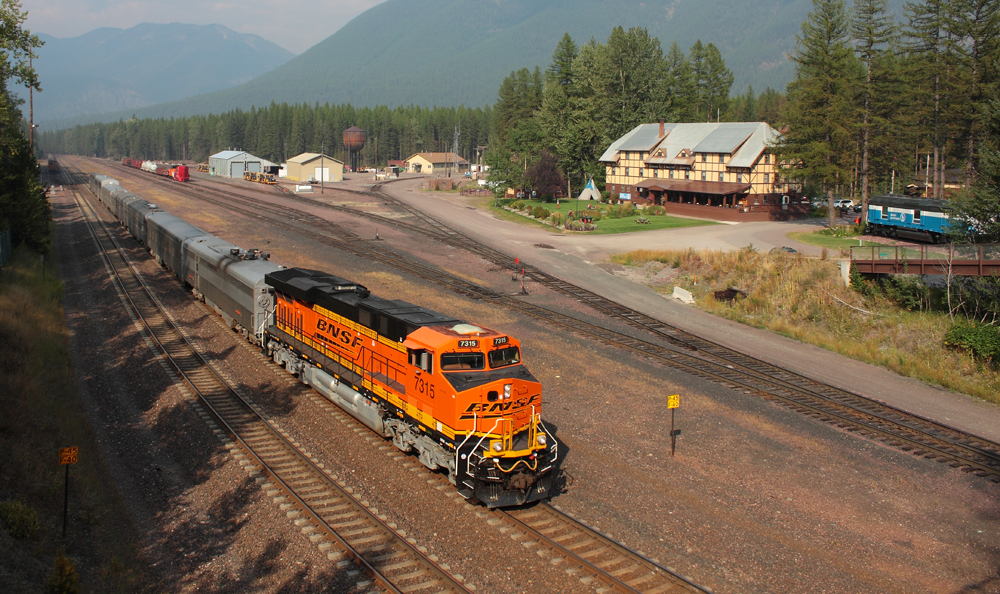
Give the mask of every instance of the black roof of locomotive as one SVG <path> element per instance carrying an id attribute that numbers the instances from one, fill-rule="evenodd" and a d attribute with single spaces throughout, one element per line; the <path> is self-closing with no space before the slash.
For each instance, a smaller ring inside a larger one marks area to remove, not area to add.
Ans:
<path id="1" fill-rule="evenodd" d="M 914 209 L 929 212 L 948 212 L 949 208 L 948 202 L 944 200 L 931 199 L 925 198 L 915 198 L 910 196 L 890 194 L 886 195 L 872 196 L 869 201 L 870 206 L 885 206 L 899 208 Z"/>
<path id="2" fill-rule="evenodd" d="M 362 307 L 398 320 L 412 326 L 454 325 L 462 322 L 429 309 L 399 300 L 389 300 L 373 295 L 362 285 L 324 272 L 301 268 L 287 268 L 265 274 L 266 283 L 279 291 L 306 302 L 315 304 L 342 315 L 346 306 L 353 310 Z M 358 321 L 355 314 L 353 321 Z"/>

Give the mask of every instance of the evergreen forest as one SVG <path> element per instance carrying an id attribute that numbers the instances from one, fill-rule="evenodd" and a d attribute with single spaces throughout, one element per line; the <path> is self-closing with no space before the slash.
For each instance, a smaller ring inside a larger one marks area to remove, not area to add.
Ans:
<path id="1" fill-rule="evenodd" d="M 19 100 L 13 90 L 19 87 L 39 89 L 38 76 L 31 67 L 31 55 L 42 43 L 23 26 L 27 16 L 17 0 L 0 0 L 0 233 L 10 231 L 12 246 L 25 245 L 43 254 L 48 250 L 51 216 L 50 206 L 39 181 L 39 170 L 28 131 L 28 124 L 22 116 Z"/>
<path id="2" fill-rule="evenodd" d="M 998 64 L 1000 60 L 1000 5 L 993 0 L 913 0 L 904 4 L 902 18 L 894 19 L 885 0 L 814 0 L 791 53 L 796 78 L 783 90 L 732 90 L 733 77 L 715 44 L 698 41 L 685 51 L 674 41 L 667 49 L 642 27 L 614 28 L 604 43 L 592 39 L 580 45 L 567 32 L 558 44 L 548 67 L 514 71 L 502 81 L 493 108 L 398 107 L 354 108 L 349 105 L 272 104 L 264 108 L 174 119 L 124 120 L 45 133 L 45 150 L 95 156 L 202 160 L 216 151 L 236 147 L 277 162 L 306 150 L 342 156 L 341 131 L 354 124 L 369 132 L 365 160 L 368 165 L 404 158 L 415 152 L 453 150 L 473 162 L 481 158 L 492 167 L 491 179 L 509 185 L 528 186 L 541 181 L 578 188 L 591 176 L 601 188 L 605 169 L 597 160 L 610 143 L 638 124 L 655 122 L 766 121 L 785 133 L 777 150 L 788 167 L 784 175 L 803 184 L 807 195 L 840 195 L 867 201 L 868 195 L 902 189 L 910 181 L 929 184 L 932 197 L 945 198 L 945 184 L 959 188 L 947 197 L 981 200 L 996 173 Z"/>

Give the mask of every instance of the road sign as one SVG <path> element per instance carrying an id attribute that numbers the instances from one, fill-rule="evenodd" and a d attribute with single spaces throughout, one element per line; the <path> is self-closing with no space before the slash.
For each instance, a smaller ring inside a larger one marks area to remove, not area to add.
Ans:
<path id="1" fill-rule="evenodd" d="M 672 409 L 679 408 L 679 394 L 668 395 L 668 404 L 667 402 L 668 409 Z"/>
<path id="2" fill-rule="evenodd" d="M 76 464 L 78 460 L 78 447 L 72 446 L 74 447 L 59 448 L 59 461 L 60 465 Z"/>

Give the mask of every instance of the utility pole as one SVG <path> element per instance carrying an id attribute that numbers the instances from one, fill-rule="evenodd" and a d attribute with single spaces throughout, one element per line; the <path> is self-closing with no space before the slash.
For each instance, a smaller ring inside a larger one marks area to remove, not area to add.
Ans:
<path id="1" fill-rule="evenodd" d="M 321 154 L 320 152 L 321 160 L 320 182 L 321 184 L 321 195 L 324 191 L 324 179 L 325 175 L 324 162 L 324 158 L 325 144 L 321 142 Z"/>

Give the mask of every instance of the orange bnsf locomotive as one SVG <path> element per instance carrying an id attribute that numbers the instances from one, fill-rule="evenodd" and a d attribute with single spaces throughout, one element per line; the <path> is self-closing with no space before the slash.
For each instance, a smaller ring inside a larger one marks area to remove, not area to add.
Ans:
<path id="1" fill-rule="evenodd" d="M 405 452 L 415 451 L 428 469 L 446 469 L 450 480 L 464 496 L 477 498 L 489 507 L 517 505 L 549 497 L 558 456 L 557 443 L 541 421 L 541 385 L 522 363 L 519 341 L 510 336 L 457 320 L 412 304 L 375 297 L 361 285 L 321 272 L 296 268 L 267 272 L 264 282 L 275 291 L 274 321 L 265 333 L 266 348 L 274 360 Z"/>
<path id="2" fill-rule="evenodd" d="M 519 341 L 507 335 L 478 327 L 408 303 L 375 297 L 365 287 L 321 272 L 277 266 L 261 250 L 241 248 L 192 225 L 122 188 L 117 180 L 91 172 L 90 189 L 155 258 L 231 327 L 313 388 L 404 451 L 416 453 L 423 464 L 432 469 L 444 469 L 463 496 L 477 498 L 490 507 L 515 505 L 550 497 L 559 448 L 541 420 L 541 385 L 522 363 Z"/>

